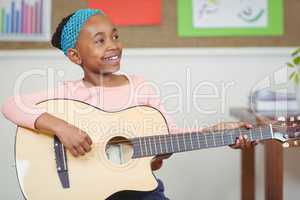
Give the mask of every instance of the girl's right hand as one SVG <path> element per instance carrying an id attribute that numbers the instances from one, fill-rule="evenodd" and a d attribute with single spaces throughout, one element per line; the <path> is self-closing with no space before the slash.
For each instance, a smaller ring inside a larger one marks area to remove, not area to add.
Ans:
<path id="1" fill-rule="evenodd" d="M 72 125 L 68 124 L 64 126 L 59 129 L 61 130 L 55 131 L 55 134 L 64 145 L 72 154 L 72 155 L 76 157 L 86 155 L 84 154 L 90 151 L 91 151 L 92 140 L 87 133 L 76 127 Z"/>
<path id="2" fill-rule="evenodd" d="M 56 135 L 62 143 L 72 154 L 72 155 L 76 157 L 80 155 L 84 155 L 91 150 L 92 140 L 87 133 L 61 119 L 54 116 L 48 113 L 44 113 L 38 117 L 35 123 L 35 127 L 36 129 L 53 136 Z"/>

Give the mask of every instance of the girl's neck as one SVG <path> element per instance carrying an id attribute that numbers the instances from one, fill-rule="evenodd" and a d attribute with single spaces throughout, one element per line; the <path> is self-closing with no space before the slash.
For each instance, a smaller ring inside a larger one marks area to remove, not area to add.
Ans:
<path id="1" fill-rule="evenodd" d="M 101 86 L 108 87 L 112 85 L 114 78 L 114 74 L 110 73 L 106 74 L 95 74 L 85 73 L 84 76 L 83 81 L 84 81 L 88 84 L 92 86 Z"/>
<path id="2" fill-rule="evenodd" d="M 83 80 L 87 85 L 92 87 L 96 86 L 107 87 L 111 87 L 123 85 L 124 83 L 120 77 L 120 76 L 117 75 L 112 73 L 102 74 L 93 74 L 85 73 L 84 76 Z"/>

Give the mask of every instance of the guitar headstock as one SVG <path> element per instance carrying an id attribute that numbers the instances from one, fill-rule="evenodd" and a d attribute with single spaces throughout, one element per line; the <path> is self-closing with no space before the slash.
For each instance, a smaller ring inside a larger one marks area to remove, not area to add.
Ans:
<path id="1" fill-rule="evenodd" d="M 279 117 L 272 123 L 272 127 L 274 135 L 273 138 L 282 142 L 283 142 L 283 147 L 291 147 L 300 146 L 300 141 L 298 141 L 296 140 L 300 140 L 300 116 L 291 116 L 287 117 Z"/>

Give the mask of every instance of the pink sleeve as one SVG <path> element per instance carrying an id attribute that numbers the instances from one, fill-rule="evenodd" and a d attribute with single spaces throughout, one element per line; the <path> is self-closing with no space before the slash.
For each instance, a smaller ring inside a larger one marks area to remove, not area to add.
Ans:
<path id="1" fill-rule="evenodd" d="M 11 121 L 17 125 L 33 129 L 35 129 L 35 122 L 38 117 L 45 112 L 46 112 L 46 110 L 39 107 L 36 104 L 42 101 L 60 96 L 61 92 L 58 91 L 62 91 L 63 86 L 62 86 L 52 90 L 35 93 L 23 95 L 18 95 L 10 97 L 5 101 L 1 108 L 1 111 L 6 118 Z"/>
<path id="2" fill-rule="evenodd" d="M 147 81 L 143 78 L 139 76 L 137 76 L 135 77 L 135 81 L 137 84 L 138 89 L 137 91 L 139 96 L 143 95 L 145 98 L 145 103 L 148 105 L 153 107 L 157 109 L 161 112 L 165 119 L 166 119 L 169 130 L 169 132 L 173 134 L 176 133 L 181 133 L 185 130 L 176 125 L 175 121 L 173 119 L 167 112 L 163 105 L 161 103 L 160 97 L 155 88 L 153 84 Z"/>

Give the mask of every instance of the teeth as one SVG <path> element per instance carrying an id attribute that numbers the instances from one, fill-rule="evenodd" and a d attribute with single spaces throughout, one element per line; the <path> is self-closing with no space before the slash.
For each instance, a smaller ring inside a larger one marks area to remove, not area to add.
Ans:
<path id="1" fill-rule="evenodd" d="M 104 60 L 114 60 L 118 59 L 118 56 L 114 56 L 110 57 L 104 58 Z"/>

